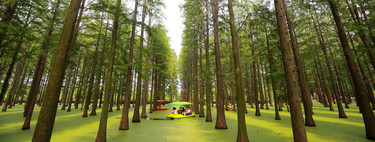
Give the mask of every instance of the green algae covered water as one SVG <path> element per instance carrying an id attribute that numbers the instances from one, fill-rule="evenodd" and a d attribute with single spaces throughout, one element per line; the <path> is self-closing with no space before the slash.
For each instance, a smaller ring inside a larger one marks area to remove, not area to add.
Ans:
<path id="1" fill-rule="evenodd" d="M 237 113 L 234 111 L 226 111 L 226 117 L 228 129 L 222 130 L 214 129 L 216 117 L 216 109 L 212 109 L 213 122 L 205 122 L 205 118 L 200 118 L 197 116 L 193 118 L 178 120 L 164 120 L 171 110 L 159 111 L 147 114 L 150 119 L 141 119 L 141 123 L 131 123 L 130 119 L 130 130 L 118 130 L 121 117 L 121 110 L 115 110 L 109 113 L 107 132 L 107 141 L 112 142 L 120 142 L 124 141 L 139 142 L 232 142 L 236 141 L 237 133 Z M 338 111 L 329 111 L 329 108 L 325 108 L 318 104 L 314 104 L 314 117 L 317 127 L 306 127 L 309 142 L 335 142 L 352 141 L 364 142 L 368 141 L 365 137 L 365 130 L 361 114 L 357 112 L 359 111 L 355 104 L 350 105 L 351 109 L 345 109 L 348 119 L 338 119 Z M 293 141 L 290 116 L 286 109 L 280 112 L 281 120 L 274 120 L 274 109 L 266 110 L 261 109 L 261 116 L 255 117 L 254 108 L 247 108 L 248 112 L 246 115 L 247 130 L 250 141 L 257 142 L 288 142 Z M 56 142 L 90 142 L 94 141 L 97 133 L 101 112 L 98 110 L 97 116 L 90 116 L 86 118 L 81 118 L 83 110 L 77 109 L 73 109 L 70 113 L 59 109 L 57 115 L 51 141 Z M 21 130 L 24 119 L 22 116 L 23 110 L 23 106 L 17 106 L 5 112 L 0 112 L 0 142 L 27 142 L 31 141 L 39 113 L 40 107 L 35 108 L 30 130 Z M 132 119 L 133 111 L 133 107 L 129 115 Z"/>

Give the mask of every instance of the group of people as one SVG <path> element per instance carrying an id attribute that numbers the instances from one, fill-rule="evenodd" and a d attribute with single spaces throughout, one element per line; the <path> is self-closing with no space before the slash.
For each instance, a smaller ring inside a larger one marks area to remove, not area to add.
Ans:
<path id="1" fill-rule="evenodd" d="M 191 115 L 192 113 L 191 109 L 189 106 L 185 112 L 185 108 L 184 107 L 180 107 L 179 110 L 176 110 L 176 107 L 173 107 L 173 109 L 171 113 L 174 114 L 181 114 L 185 116 L 187 115 Z"/>

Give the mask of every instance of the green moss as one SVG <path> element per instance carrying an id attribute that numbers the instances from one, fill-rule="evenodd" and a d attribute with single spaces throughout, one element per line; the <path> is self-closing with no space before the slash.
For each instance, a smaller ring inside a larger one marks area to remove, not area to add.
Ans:
<path id="1" fill-rule="evenodd" d="M 235 111 L 225 111 L 228 128 L 227 130 L 218 130 L 214 129 L 216 116 L 216 112 L 213 108 L 213 122 L 205 122 L 205 118 L 201 118 L 197 117 L 188 119 L 174 120 L 149 120 L 141 119 L 141 123 L 130 123 L 130 130 L 118 130 L 121 116 L 121 111 L 117 111 L 113 108 L 114 112 L 109 113 L 107 132 L 107 141 L 147 141 L 162 142 L 169 141 L 178 142 L 195 141 L 210 142 L 208 141 L 222 142 L 235 141 L 237 134 L 237 115 Z M 357 112 L 359 108 L 352 104 L 350 109 L 345 109 L 348 119 L 339 119 L 337 111 L 329 111 L 329 108 L 325 108 L 318 104 L 314 104 L 314 117 L 317 127 L 306 127 L 309 142 L 334 141 L 362 141 L 360 142 L 368 141 L 365 137 L 365 130 L 361 114 Z M 97 116 L 90 116 L 86 118 L 82 118 L 82 111 L 79 109 L 72 109 L 72 112 L 63 111 L 59 109 L 57 115 L 51 141 L 58 142 L 69 141 L 86 141 L 91 142 L 95 140 L 98 128 L 101 110 L 97 110 Z M 248 136 L 251 141 L 293 141 L 290 116 L 286 109 L 280 112 L 282 120 L 274 120 L 274 109 L 266 110 L 261 110 L 262 116 L 255 117 L 254 109 L 248 108 L 248 112 L 246 115 L 246 120 Z M 0 141 L 8 142 L 15 142 L 30 141 L 32 137 L 40 107 L 36 106 L 32 121 L 30 130 L 21 130 L 24 119 L 22 116 L 23 110 L 23 106 L 17 106 L 5 112 L 0 112 Z M 147 115 L 151 118 L 165 118 L 170 111 L 158 111 Z M 133 113 L 131 108 L 130 118 L 132 118 Z"/>

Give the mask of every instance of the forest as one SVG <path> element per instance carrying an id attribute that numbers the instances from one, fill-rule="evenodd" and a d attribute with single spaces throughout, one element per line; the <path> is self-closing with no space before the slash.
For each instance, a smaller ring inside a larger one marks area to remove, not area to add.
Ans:
<path id="1" fill-rule="evenodd" d="M 375 140 L 375 95 L 375 54 L 375 1 L 369 0 L 183 0 L 179 6 L 183 20 L 183 29 L 180 53 L 169 44 L 172 37 L 167 37 L 168 30 L 164 23 L 166 2 L 162 0 L 33 0 L 28 1 L 14 0 L 0 0 L 0 105 L 2 109 L 0 115 L 0 141 L 99 141 L 183 141 L 167 136 L 172 135 L 186 139 L 207 133 L 196 141 L 293 141 L 297 142 L 318 141 L 368 141 Z M 191 108 L 194 115 L 192 119 L 164 121 L 176 102 L 185 102 L 184 107 Z M 69 123 L 80 127 L 72 129 Z M 186 129 L 172 132 L 170 129 Z M 165 104 L 167 111 L 160 110 Z M 160 134 L 159 129 L 169 133 Z M 68 139 L 79 136 L 83 139 Z M 85 134 L 86 139 L 82 138 L 81 132 Z M 151 139 L 145 135 L 158 138 Z"/>

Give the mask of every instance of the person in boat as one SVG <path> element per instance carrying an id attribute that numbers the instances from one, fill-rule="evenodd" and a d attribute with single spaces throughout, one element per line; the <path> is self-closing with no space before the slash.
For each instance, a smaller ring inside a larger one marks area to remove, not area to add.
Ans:
<path id="1" fill-rule="evenodd" d="M 192 108 L 188 107 L 186 113 L 186 115 L 192 115 L 191 109 Z"/>
<path id="2" fill-rule="evenodd" d="M 182 114 L 182 108 L 181 106 L 177 112 L 179 113 L 177 114 Z"/>
<path id="3" fill-rule="evenodd" d="M 175 106 L 174 108 L 173 106 L 173 109 L 171 113 L 173 114 L 177 114 L 178 113 Z"/>
<path id="4" fill-rule="evenodd" d="M 181 113 L 182 114 L 185 116 L 186 114 L 185 108 L 183 107 L 182 106 Z"/>

